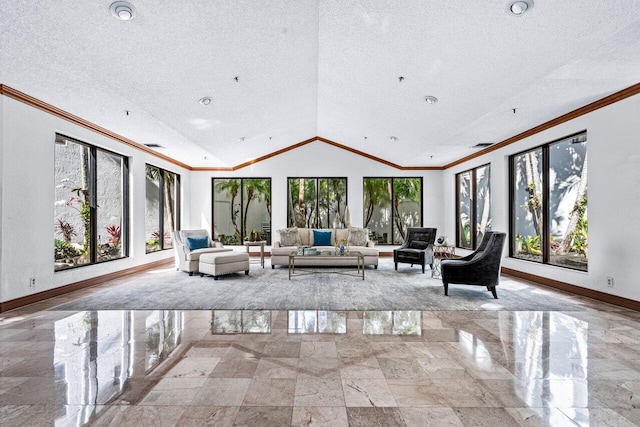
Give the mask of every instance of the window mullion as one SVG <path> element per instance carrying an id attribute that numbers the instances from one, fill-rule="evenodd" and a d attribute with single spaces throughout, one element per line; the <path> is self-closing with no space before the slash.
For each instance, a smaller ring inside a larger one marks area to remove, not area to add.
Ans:
<path id="1" fill-rule="evenodd" d="M 164 210 L 165 206 L 164 205 L 165 195 L 164 193 L 165 189 L 165 185 L 164 181 L 165 177 L 165 172 L 162 168 L 158 168 L 159 174 L 159 187 L 158 185 L 159 193 L 159 210 L 158 208 L 159 216 L 159 236 L 160 250 L 164 250 Z"/>
<path id="2" fill-rule="evenodd" d="M 548 264 L 550 260 L 550 254 L 549 217 L 548 206 L 550 194 L 549 172 L 550 168 L 549 155 L 550 148 L 548 144 L 542 147 L 542 209 L 541 207 L 542 216 L 541 243 L 542 259 L 543 264 Z"/>
<path id="3" fill-rule="evenodd" d="M 477 247 L 477 195 L 476 174 L 476 170 L 475 168 L 471 170 L 470 185 L 470 190 L 469 194 L 471 203 L 470 204 L 470 229 L 471 247 L 475 250 Z"/>
<path id="4" fill-rule="evenodd" d="M 95 263 L 97 258 L 96 256 L 98 248 L 97 234 L 97 164 L 96 160 L 97 156 L 97 150 L 95 147 L 91 147 L 89 151 L 89 174 L 90 178 L 89 180 L 90 220 L 90 262 Z"/>

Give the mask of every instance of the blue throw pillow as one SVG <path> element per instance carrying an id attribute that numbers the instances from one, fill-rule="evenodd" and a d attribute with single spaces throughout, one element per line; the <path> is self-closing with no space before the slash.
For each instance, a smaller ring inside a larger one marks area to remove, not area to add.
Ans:
<path id="1" fill-rule="evenodd" d="M 204 236 L 202 237 L 187 237 L 187 246 L 188 246 L 190 250 L 203 249 L 208 247 L 209 240 L 208 236 Z"/>
<path id="2" fill-rule="evenodd" d="M 314 246 L 331 246 L 331 231 L 325 232 L 314 230 L 313 229 L 314 237 Z"/>

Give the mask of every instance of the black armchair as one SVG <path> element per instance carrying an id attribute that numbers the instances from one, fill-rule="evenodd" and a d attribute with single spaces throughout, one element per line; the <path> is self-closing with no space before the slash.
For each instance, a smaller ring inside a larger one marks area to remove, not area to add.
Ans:
<path id="1" fill-rule="evenodd" d="M 492 292 L 493 296 L 497 299 L 496 287 L 499 283 L 500 269 L 502 254 L 506 237 L 506 233 L 500 232 L 486 232 L 481 244 L 475 252 L 465 257 L 453 260 L 442 260 L 441 265 L 442 280 L 444 287 L 444 293 L 448 296 L 448 286 L 450 283 L 455 284 L 465 284 L 470 285 L 485 286 Z"/>
<path id="2" fill-rule="evenodd" d="M 393 251 L 394 256 L 395 270 L 398 268 L 398 263 L 408 263 L 412 265 L 419 264 L 422 266 L 422 273 L 425 274 L 425 265 L 428 264 L 433 268 L 433 245 L 435 241 L 437 228 L 408 228 L 405 240 L 402 246 Z"/>

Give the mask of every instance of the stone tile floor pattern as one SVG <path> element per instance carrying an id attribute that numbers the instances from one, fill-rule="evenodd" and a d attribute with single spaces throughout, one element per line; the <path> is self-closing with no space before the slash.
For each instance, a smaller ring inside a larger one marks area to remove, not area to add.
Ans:
<path id="1" fill-rule="evenodd" d="M 627 426 L 640 425 L 640 313 L 592 301 L 582 311 L 562 312 L 455 311 L 406 312 L 246 311 L 95 311 L 73 312 L 47 311 L 53 306 L 94 291 L 87 290 L 0 314 L 0 426 L 203 426 L 565 426 L 588 425 Z"/>

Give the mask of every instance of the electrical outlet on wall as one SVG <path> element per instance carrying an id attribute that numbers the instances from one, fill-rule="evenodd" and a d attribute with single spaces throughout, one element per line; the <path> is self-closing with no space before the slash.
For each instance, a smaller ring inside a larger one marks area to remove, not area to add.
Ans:
<path id="1" fill-rule="evenodd" d="M 29 280 L 29 285 L 30 289 L 35 289 L 36 280 L 35 277 L 31 277 Z"/>
<path id="2" fill-rule="evenodd" d="M 607 287 L 613 287 L 614 285 L 614 281 L 613 277 L 607 277 Z"/>

